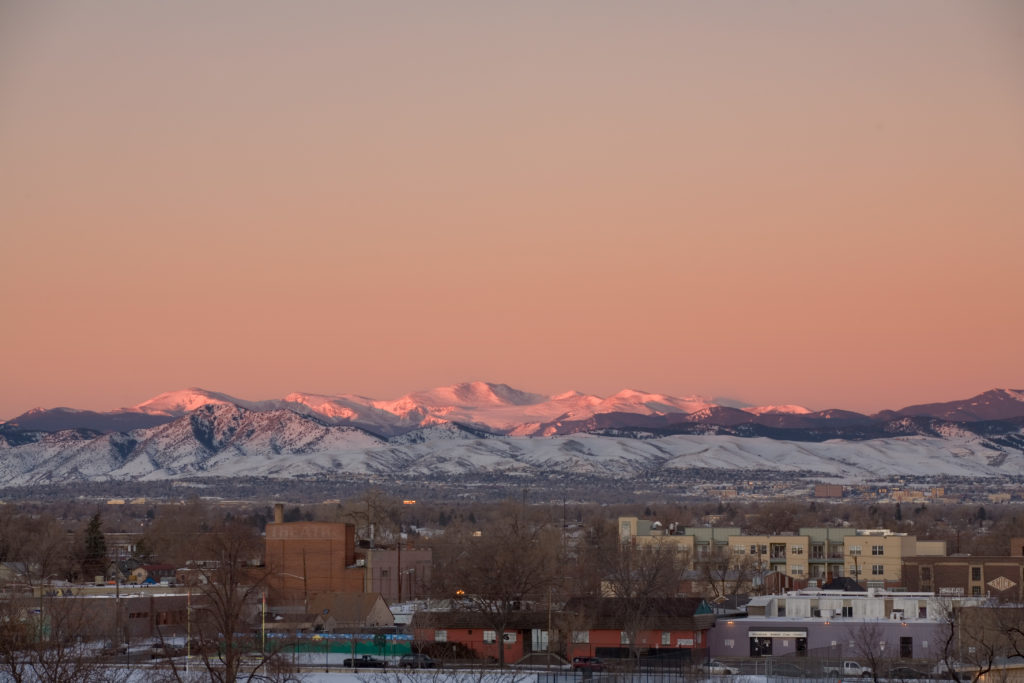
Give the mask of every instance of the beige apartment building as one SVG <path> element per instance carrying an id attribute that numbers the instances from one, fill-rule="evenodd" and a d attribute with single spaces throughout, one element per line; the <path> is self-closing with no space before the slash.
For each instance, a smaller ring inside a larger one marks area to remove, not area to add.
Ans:
<path id="1" fill-rule="evenodd" d="M 902 533 L 896 533 L 886 529 L 869 529 L 857 530 L 856 534 L 847 538 L 845 550 L 846 563 L 848 575 L 870 587 L 884 587 L 886 582 L 892 583 L 902 581 L 902 566 L 904 558 L 919 556 L 946 556 L 946 545 L 944 541 L 919 541 L 916 537 Z"/>
<path id="2" fill-rule="evenodd" d="M 718 551 L 728 552 L 736 562 L 750 563 L 761 570 L 779 572 L 795 579 L 820 584 L 839 577 L 849 576 L 868 587 L 882 587 L 900 582 L 903 558 L 918 556 L 946 556 L 946 542 L 919 540 L 914 536 L 883 529 L 822 528 L 800 528 L 797 532 L 778 535 L 749 535 L 734 527 L 680 527 L 634 517 L 621 517 L 619 521 L 620 541 L 640 545 L 656 543 L 672 543 L 692 561 L 707 553 Z"/>

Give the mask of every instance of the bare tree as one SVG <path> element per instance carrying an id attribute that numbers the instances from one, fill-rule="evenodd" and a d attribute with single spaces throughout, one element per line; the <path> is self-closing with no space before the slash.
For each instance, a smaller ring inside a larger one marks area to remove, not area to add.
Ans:
<path id="1" fill-rule="evenodd" d="M 874 683 L 879 683 L 880 679 L 887 677 L 889 670 L 893 668 L 896 658 L 892 647 L 886 648 L 885 632 L 880 622 L 866 622 L 852 631 L 851 635 L 854 655 L 866 664 L 871 671 L 871 676 Z"/>
<path id="2" fill-rule="evenodd" d="M 215 530 L 201 534 L 195 538 L 190 580 L 192 593 L 188 627 L 192 637 L 189 646 L 194 646 L 206 680 L 222 683 L 233 683 L 238 680 L 253 681 L 266 680 L 272 669 L 282 674 L 275 651 L 264 648 L 259 634 L 261 601 L 268 573 L 265 568 L 257 566 L 263 550 L 263 541 L 255 528 L 237 521 L 222 522 Z M 172 658 L 167 660 L 168 678 L 177 681 L 189 680 L 179 663 Z"/>
<path id="3" fill-rule="evenodd" d="M 108 630 L 105 622 L 110 615 L 100 611 L 98 602 L 87 598 L 43 596 L 38 598 L 12 598 L 0 604 L 0 677 L 17 683 L 43 681 L 50 683 L 120 683 L 129 679 L 130 672 L 107 666 L 98 659 L 98 643 L 90 638 Z"/>
<path id="4" fill-rule="evenodd" d="M 547 522 L 527 518 L 526 510 L 515 504 L 508 504 L 504 515 L 477 535 L 461 530 L 453 532 L 458 538 L 451 538 L 440 558 L 436 557 L 443 564 L 432 574 L 436 577 L 435 594 L 441 597 L 459 597 L 459 602 L 481 617 L 484 623 L 496 632 L 499 666 L 504 667 L 505 661 L 504 636 L 516 612 L 525 608 L 530 602 L 539 603 L 547 599 L 548 591 L 554 584 L 558 564 L 559 534 Z"/>
<path id="5" fill-rule="evenodd" d="M 694 568 L 700 574 L 704 587 L 714 600 L 726 599 L 751 590 L 754 576 L 760 567 L 756 556 L 734 554 L 729 547 L 714 547 L 694 561 Z"/>
<path id="6" fill-rule="evenodd" d="M 648 629 L 651 613 L 649 606 L 649 599 L 675 597 L 678 591 L 682 569 L 685 565 L 686 559 L 673 543 L 661 542 L 639 545 L 628 542 L 617 544 L 615 548 L 605 559 L 605 594 L 610 597 L 621 598 L 615 602 L 618 618 L 628 641 L 631 656 L 638 659 L 641 651 L 640 634 Z"/>

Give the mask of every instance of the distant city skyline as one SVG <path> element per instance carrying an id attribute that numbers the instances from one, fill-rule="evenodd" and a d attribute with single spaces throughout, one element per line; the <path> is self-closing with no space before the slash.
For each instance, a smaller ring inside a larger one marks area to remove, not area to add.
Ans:
<path id="1" fill-rule="evenodd" d="M 547 395 L 572 389 L 605 396 L 623 389 L 874 412 L 916 403 L 962 399 L 996 387 L 1024 389 L 1024 270 L 1024 4 L 1012 0 L 969 2 L 675 3 L 428 3 L 268 2 L 85 3 L 58 1 L 0 3 L 0 316 L 0 421 L 40 406 L 108 410 L 137 404 L 162 392 L 194 386 L 258 400 L 301 392 L 394 398 L 416 390 L 481 379 Z"/>

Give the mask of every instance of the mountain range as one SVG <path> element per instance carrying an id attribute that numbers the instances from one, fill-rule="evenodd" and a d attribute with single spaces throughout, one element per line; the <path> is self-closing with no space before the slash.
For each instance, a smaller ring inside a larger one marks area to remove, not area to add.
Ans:
<path id="1" fill-rule="evenodd" d="M 700 396 L 678 397 L 628 390 L 606 397 L 569 392 L 548 397 L 500 384 L 472 382 L 411 393 L 392 401 L 354 395 L 290 394 L 281 399 L 250 401 L 198 388 L 164 393 L 131 408 L 105 412 L 61 408 L 32 410 L 0 425 L 0 481 L 8 485 L 80 480 L 157 479 L 193 476 L 328 476 L 348 473 L 411 476 L 471 473 L 533 474 L 559 472 L 629 479 L 657 471 L 699 468 L 817 472 L 825 476 L 856 480 L 887 475 L 1017 476 L 1024 474 L 1024 390 L 994 389 L 965 400 L 916 405 L 869 415 L 843 410 L 812 411 L 796 405 L 735 407 Z"/>

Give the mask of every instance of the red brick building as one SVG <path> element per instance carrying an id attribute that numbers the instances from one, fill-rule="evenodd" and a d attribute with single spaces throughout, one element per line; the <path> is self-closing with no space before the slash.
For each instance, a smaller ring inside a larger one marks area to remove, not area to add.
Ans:
<path id="1" fill-rule="evenodd" d="M 355 527 L 350 524 L 319 522 L 297 522 L 287 523 L 276 521 L 266 526 L 265 540 L 266 548 L 265 562 L 269 572 L 268 583 L 275 600 L 298 603 L 309 600 L 310 596 L 326 592 L 362 593 L 364 588 L 365 560 L 357 556 L 355 550 Z"/>
<path id="2" fill-rule="evenodd" d="M 941 557 L 919 556 L 905 558 L 903 562 L 903 583 L 908 590 L 932 592 L 939 595 L 964 596 L 989 596 L 997 599 L 1018 601 L 1024 599 L 1024 556 L 951 556 Z"/>

